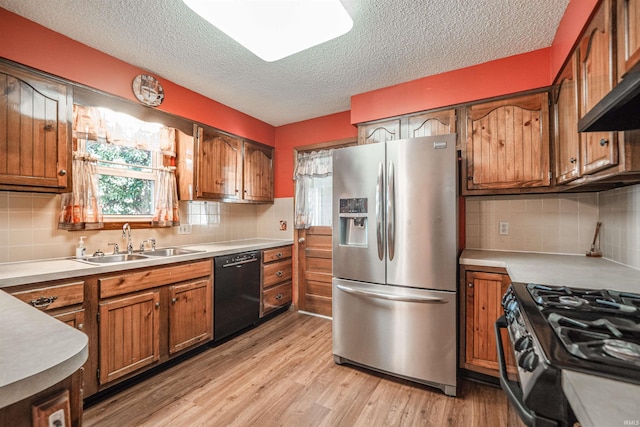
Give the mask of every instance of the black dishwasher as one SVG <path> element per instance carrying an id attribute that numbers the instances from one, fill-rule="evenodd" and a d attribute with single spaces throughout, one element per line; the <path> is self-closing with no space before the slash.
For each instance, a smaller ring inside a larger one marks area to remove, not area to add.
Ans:
<path id="1" fill-rule="evenodd" d="M 214 257 L 214 341 L 218 341 L 254 324 L 259 320 L 260 304 L 260 251 L 248 252 L 224 256 Z"/>

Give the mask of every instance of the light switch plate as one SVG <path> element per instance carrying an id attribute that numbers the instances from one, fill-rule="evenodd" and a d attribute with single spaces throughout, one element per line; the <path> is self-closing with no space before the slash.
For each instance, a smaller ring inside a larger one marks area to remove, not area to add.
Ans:
<path id="1" fill-rule="evenodd" d="M 180 224 L 178 230 L 178 234 L 191 234 L 192 230 L 192 228 L 191 224 Z"/>

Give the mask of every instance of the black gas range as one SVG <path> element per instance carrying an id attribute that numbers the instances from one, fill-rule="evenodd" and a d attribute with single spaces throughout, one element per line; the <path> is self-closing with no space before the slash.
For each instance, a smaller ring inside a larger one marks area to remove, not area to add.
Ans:
<path id="1" fill-rule="evenodd" d="M 501 385 L 526 425 L 572 425 L 575 419 L 562 390 L 561 371 L 567 369 L 610 378 L 616 380 L 640 384 L 640 294 L 607 290 L 598 290 L 546 285 L 514 283 L 505 294 L 502 301 L 505 314 L 496 323 Z M 508 380 L 500 329 L 508 329 L 511 345 L 518 368 L 518 382 Z"/>

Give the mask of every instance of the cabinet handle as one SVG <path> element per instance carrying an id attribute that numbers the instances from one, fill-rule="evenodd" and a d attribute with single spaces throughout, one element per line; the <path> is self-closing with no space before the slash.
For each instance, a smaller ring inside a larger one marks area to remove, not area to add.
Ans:
<path id="1" fill-rule="evenodd" d="M 51 296 L 47 297 L 41 297 L 37 299 L 31 300 L 30 303 L 33 306 L 37 308 L 45 308 L 47 307 L 55 301 L 59 297 L 55 296 Z"/>
<path id="2" fill-rule="evenodd" d="M 63 169 L 62 169 L 58 172 L 59 176 L 65 176 L 67 174 L 67 170 Z"/>
<path id="3" fill-rule="evenodd" d="M 569 161 L 573 164 L 576 163 L 577 159 L 575 157 L 571 157 Z"/>
<path id="4" fill-rule="evenodd" d="M 81 323 L 77 325 L 77 329 L 80 330 L 82 330 L 84 328 L 84 324 L 82 323 Z"/>
<path id="5" fill-rule="evenodd" d="M 177 302 L 177 298 L 173 297 L 175 298 L 172 298 L 171 302 L 175 304 Z"/>
<path id="6" fill-rule="evenodd" d="M 278 258 L 280 258 L 284 255 L 280 252 L 279 252 L 274 255 Z"/>
<path id="7" fill-rule="evenodd" d="M 603 138 L 603 139 L 600 140 L 600 146 L 604 146 L 608 144 L 609 142 L 608 140 Z"/>
<path id="8" fill-rule="evenodd" d="M 473 288 L 473 283 L 468 283 L 468 287 L 471 288 Z"/>
<path id="9" fill-rule="evenodd" d="M 277 294 L 275 298 L 277 300 L 281 300 L 283 298 L 283 294 Z"/>
<path id="10" fill-rule="evenodd" d="M 283 271 L 279 271 L 281 270 L 277 271 L 275 274 L 277 275 L 275 276 L 282 277 L 283 273 Z"/>

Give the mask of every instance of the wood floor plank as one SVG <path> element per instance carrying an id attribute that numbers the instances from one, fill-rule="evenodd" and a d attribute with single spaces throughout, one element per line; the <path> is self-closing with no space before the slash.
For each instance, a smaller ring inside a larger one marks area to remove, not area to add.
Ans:
<path id="1" fill-rule="evenodd" d="M 320 426 L 324 427 L 349 426 L 375 427 L 380 426 L 522 426 L 513 410 L 509 409 L 504 395 L 500 389 L 462 380 L 458 398 L 448 397 L 437 389 L 397 379 L 348 365 L 337 365 L 333 362 L 330 320 L 290 311 L 282 314 L 234 339 L 207 350 L 86 409 L 84 413 L 84 426 L 253 426 Z"/>

